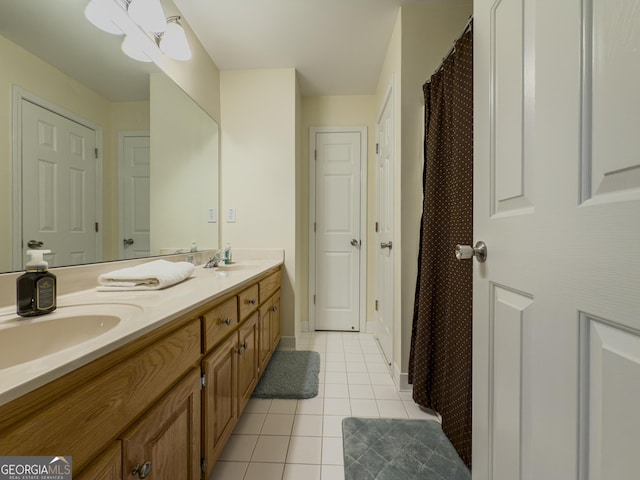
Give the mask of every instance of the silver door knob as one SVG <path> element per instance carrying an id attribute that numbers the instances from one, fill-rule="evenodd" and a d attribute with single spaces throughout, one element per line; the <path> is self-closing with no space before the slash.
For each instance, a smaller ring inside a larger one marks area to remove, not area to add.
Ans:
<path id="1" fill-rule="evenodd" d="M 127 239 L 123 239 L 123 245 L 125 246 L 129 246 L 134 244 L 134 240 L 131 238 Z"/>
<path id="2" fill-rule="evenodd" d="M 352 246 L 356 247 L 360 245 L 360 242 L 358 240 L 354 239 L 352 239 L 350 243 Z"/>
<path id="3" fill-rule="evenodd" d="M 391 250 L 392 248 L 392 241 L 391 241 L 384 243 L 383 241 L 380 245 L 381 250 L 382 249 L 387 248 Z"/>
<path id="4" fill-rule="evenodd" d="M 469 245 L 456 245 L 455 252 L 455 256 L 459 261 L 476 257 L 477 261 L 481 263 L 485 262 L 487 255 L 487 249 L 486 244 L 482 241 L 478 241 L 473 247 Z"/>
<path id="5" fill-rule="evenodd" d="M 44 245 L 44 243 L 42 241 L 30 240 L 27 245 L 29 249 L 38 249 L 43 247 Z"/>

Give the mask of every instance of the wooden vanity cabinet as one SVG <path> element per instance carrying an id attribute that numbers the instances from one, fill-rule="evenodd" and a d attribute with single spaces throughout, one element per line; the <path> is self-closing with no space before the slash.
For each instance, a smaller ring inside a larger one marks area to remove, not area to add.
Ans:
<path id="1" fill-rule="evenodd" d="M 156 480 L 199 480 L 201 476 L 201 448 L 200 444 L 201 434 L 201 401 L 200 397 L 201 383 L 200 368 L 195 368 L 184 378 L 132 427 L 122 437 L 122 446 L 124 474 L 124 479 L 142 478 L 145 471 L 149 473 L 149 478 Z"/>
<path id="2" fill-rule="evenodd" d="M 262 304 L 259 310 L 259 376 L 261 376 L 272 354 L 271 328 L 272 299 L 270 299 L 263 304 Z"/>
<path id="3" fill-rule="evenodd" d="M 239 414 L 241 414 L 256 386 L 258 377 L 259 327 L 259 314 L 256 310 L 240 327 L 238 332 L 239 336 L 238 369 L 238 380 Z"/>
<path id="4" fill-rule="evenodd" d="M 238 410 L 239 406 L 238 395 L 238 356 L 239 341 L 237 332 L 224 341 L 203 359 L 202 367 L 205 380 L 205 386 L 202 393 L 203 423 L 203 454 L 206 461 L 206 472 L 207 478 L 228 439 L 231 435 L 239 417 Z"/>
<path id="5" fill-rule="evenodd" d="M 123 480 L 122 459 L 122 454 L 121 441 L 117 440 L 110 445 L 100 456 L 91 462 L 88 468 L 78 475 L 73 477 L 76 480 Z"/>
<path id="6" fill-rule="evenodd" d="M 201 344 L 201 327 L 199 319 L 186 317 L 173 325 L 163 327 L 54 381 L 14 401 L 0 407 L 0 451 L 4 455 L 54 455 L 56 451 L 73 456 L 73 474 L 92 467 L 93 460 L 99 457 L 112 443 L 120 438 L 125 429 L 136 422 L 142 414 L 168 393 L 180 378 L 199 363 Z"/>

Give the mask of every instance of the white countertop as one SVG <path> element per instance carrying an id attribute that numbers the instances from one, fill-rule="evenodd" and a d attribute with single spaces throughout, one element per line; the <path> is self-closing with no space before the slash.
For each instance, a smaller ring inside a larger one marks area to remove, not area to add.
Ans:
<path id="1" fill-rule="evenodd" d="M 232 270 L 206 269 L 197 266 L 192 276 L 184 282 L 162 290 L 148 291 L 97 292 L 94 288 L 58 297 L 57 308 L 53 313 L 37 317 L 15 320 L 15 307 L 0 308 L 0 336 L 5 328 L 18 328 L 31 322 L 54 321 L 74 309 L 99 314 L 108 314 L 111 308 L 124 312 L 119 324 L 99 336 L 69 348 L 26 362 L 0 369 L 0 406 L 76 369 L 213 300 L 243 284 L 248 283 L 270 269 L 283 264 L 283 255 L 281 249 L 278 255 L 255 255 L 237 260 L 238 268 Z"/>

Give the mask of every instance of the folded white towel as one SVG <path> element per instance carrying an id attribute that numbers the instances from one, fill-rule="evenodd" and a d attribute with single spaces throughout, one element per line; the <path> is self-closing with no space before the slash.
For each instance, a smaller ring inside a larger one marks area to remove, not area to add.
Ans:
<path id="1" fill-rule="evenodd" d="M 96 290 L 101 291 L 146 290 L 156 290 L 168 287 L 187 279 L 192 273 L 194 269 L 193 263 L 185 262 L 171 262 L 164 260 L 156 260 L 147 263 L 132 267 L 122 269 L 100 275 L 98 279 L 99 285 Z"/>

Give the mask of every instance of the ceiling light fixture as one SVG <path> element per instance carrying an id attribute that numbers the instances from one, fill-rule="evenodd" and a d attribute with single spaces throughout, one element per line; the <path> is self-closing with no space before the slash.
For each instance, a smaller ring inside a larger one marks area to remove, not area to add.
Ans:
<path id="1" fill-rule="evenodd" d="M 166 55 L 177 60 L 189 60 L 192 56 L 184 29 L 179 22 L 180 16 L 167 17 L 167 26 L 165 31 L 158 39 L 160 50 Z"/>
<path id="2" fill-rule="evenodd" d="M 121 47 L 123 52 L 137 61 L 148 62 L 159 59 L 160 52 L 168 57 L 178 60 L 189 60 L 192 56 L 184 29 L 180 23 L 181 16 L 165 17 L 159 0 L 90 0 L 85 10 L 85 15 L 90 22 L 103 31 L 114 34 L 126 34 Z"/>
<path id="3" fill-rule="evenodd" d="M 128 0 L 127 10 L 129 15 L 134 22 L 148 32 L 160 33 L 164 32 L 167 26 L 167 21 L 163 10 L 159 0 Z"/>

